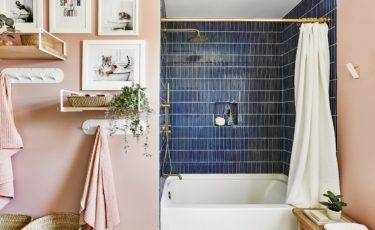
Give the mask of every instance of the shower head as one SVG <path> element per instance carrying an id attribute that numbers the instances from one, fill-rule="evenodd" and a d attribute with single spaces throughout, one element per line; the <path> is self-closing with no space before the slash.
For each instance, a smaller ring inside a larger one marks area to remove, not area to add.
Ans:
<path id="1" fill-rule="evenodd" d="M 188 39 L 190 40 L 187 40 L 191 43 L 204 43 L 209 42 L 209 38 L 206 36 L 202 35 L 200 31 L 198 31 L 196 35 L 197 36 L 194 36 Z"/>
<path id="2" fill-rule="evenodd" d="M 209 42 L 209 38 L 203 35 L 202 34 L 200 30 L 196 29 L 187 28 L 177 29 L 172 29 L 162 28 L 161 31 L 164 32 L 176 33 L 181 32 L 187 32 L 196 33 L 196 35 L 188 39 L 188 42 L 195 43 L 202 43 Z"/>

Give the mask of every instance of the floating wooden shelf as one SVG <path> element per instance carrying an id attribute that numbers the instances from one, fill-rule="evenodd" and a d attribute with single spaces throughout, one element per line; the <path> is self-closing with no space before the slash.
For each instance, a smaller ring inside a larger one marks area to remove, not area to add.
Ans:
<path id="1" fill-rule="evenodd" d="M 106 107 L 63 107 L 59 110 L 62 112 L 76 112 L 93 111 L 108 111 L 108 108 Z"/>
<path id="2" fill-rule="evenodd" d="M 42 49 L 37 46 L 0 46 L 0 59 L 8 59 L 12 60 L 29 59 L 50 60 L 66 60 L 67 57 L 64 55 L 60 55 L 42 48 Z"/>
<path id="3" fill-rule="evenodd" d="M 107 111 L 108 109 L 108 107 L 78 107 L 66 106 L 65 99 L 65 95 L 68 93 L 76 93 L 78 92 L 67 90 L 61 89 L 60 92 L 60 112 L 75 112 L 94 111 Z"/>
<path id="4" fill-rule="evenodd" d="M 38 36 L 38 44 L 34 45 L 26 45 L 16 46 L 18 45 L 8 46 L 4 45 L 0 46 L 0 59 L 21 60 L 27 59 L 48 60 L 67 60 L 66 49 L 66 45 L 64 41 L 42 29 L 41 28 L 39 34 L 30 34 Z M 24 33 L 20 35 L 25 35 Z"/>

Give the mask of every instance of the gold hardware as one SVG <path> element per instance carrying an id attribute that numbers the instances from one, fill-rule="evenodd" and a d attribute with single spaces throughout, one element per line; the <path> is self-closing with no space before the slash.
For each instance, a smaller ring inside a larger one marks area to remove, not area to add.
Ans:
<path id="1" fill-rule="evenodd" d="M 197 29 L 188 28 L 176 29 L 172 29 L 162 28 L 161 31 L 164 32 L 186 32 L 197 33 L 196 36 L 189 39 L 189 42 L 196 43 L 200 43 L 207 42 L 209 39 L 207 37 L 203 36 L 201 31 Z"/>
<path id="2" fill-rule="evenodd" d="M 197 33 L 197 36 L 200 37 L 201 35 L 201 31 L 197 29 L 190 28 L 176 29 L 172 29 L 162 28 L 161 31 L 164 32 L 170 32 L 174 33 L 181 32 L 186 32 Z"/>
<path id="3" fill-rule="evenodd" d="M 360 66 L 359 65 L 355 65 L 357 66 L 354 66 L 354 68 L 356 71 L 359 77 L 361 74 Z"/>
<path id="4" fill-rule="evenodd" d="M 162 126 L 162 131 L 167 135 L 171 134 L 172 132 L 171 127 L 172 129 L 171 125 L 166 124 Z"/>
<path id="5" fill-rule="evenodd" d="M 169 173 L 171 174 L 163 174 L 163 177 L 178 177 L 180 181 L 181 180 L 183 179 L 181 174 L 175 174 Z"/>
<path id="6" fill-rule="evenodd" d="M 170 108 L 171 106 L 171 105 L 167 103 L 164 103 L 160 105 L 162 109 L 163 108 Z"/>
<path id="7" fill-rule="evenodd" d="M 265 22 L 286 23 L 329 23 L 332 19 L 327 17 L 324 17 L 320 18 L 310 18 L 288 19 L 289 18 L 281 19 L 252 19 L 232 18 L 161 18 L 161 22 Z M 194 29 L 188 29 L 191 30 L 196 30 Z"/>
<path id="8" fill-rule="evenodd" d="M 161 31 L 164 32 L 194 32 L 199 33 L 201 32 L 197 29 L 188 28 L 184 29 L 172 29 L 162 28 Z"/>

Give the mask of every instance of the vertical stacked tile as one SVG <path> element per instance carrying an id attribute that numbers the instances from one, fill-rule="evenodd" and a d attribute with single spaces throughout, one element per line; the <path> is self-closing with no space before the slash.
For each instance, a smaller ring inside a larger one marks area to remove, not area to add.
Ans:
<path id="1" fill-rule="evenodd" d="M 282 89 L 281 24 L 267 23 L 162 23 L 162 28 L 192 28 L 199 29 L 209 38 L 209 42 L 203 43 L 188 43 L 189 39 L 194 33 L 163 33 L 162 46 L 162 85 L 169 82 L 172 90 L 171 98 L 172 102 L 171 114 L 172 132 L 170 149 L 171 153 L 174 173 L 283 173 L 283 156 Z M 218 127 L 213 124 L 214 102 L 233 101 L 238 102 L 239 118 L 239 125 L 232 127 Z M 164 164 L 166 172 L 170 164 Z M 161 151 L 161 158 L 164 158 L 164 151 Z"/>
<path id="2" fill-rule="evenodd" d="M 284 168 L 284 173 L 289 174 L 289 165 L 292 148 L 294 133 L 295 117 L 294 94 L 294 74 L 295 60 L 297 49 L 299 34 L 299 24 L 285 24 L 282 30 L 282 73 L 283 77 L 282 86 L 283 90 L 282 95 L 282 115 L 283 113 L 282 121 L 284 129 L 284 142 L 283 146 L 284 152 L 283 156 Z M 284 18 L 303 18 L 328 17 L 333 19 L 329 26 L 329 37 L 331 58 L 330 89 L 330 97 L 331 109 L 335 126 L 337 129 L 337 113 L 336 104 L 337 85 L 336 46 L 336 0 L 304 0 L 292 10 Z"/>
<path id="3" fill-rule="evenodd" d="M 160 125 L 160 129 L 159 148 L 160 156 L 159 160 L 161 165 L 164 160 L 164 154 L 167 147 L 167 137 L 162 131 L 162 127 L 164 124 L 166 120 L 164 109 L 160 108 L 160 115 L 159 119 Z M 167 94 L 166 89 L 166 76 L 165 65 L 162 63 L 165 63 L 164 58 L 165 57 L 161 56 L 161 60 L 160 79 L 160 104 L 165 103 L 166 103 Z M 161 15 L 162 17 L 166 17 L 166 13 L 165 2 L 166 1 L 162 0 L 160 5 L 161 9 Z M 161 44 L 165 43 L 166 41 L 166 36 L 162 32 L 161 37 Z M 162 46 L 161 49 L 165 49 L 165 46 Z M 164 51 L 161 52 L 164 53 Z"/>

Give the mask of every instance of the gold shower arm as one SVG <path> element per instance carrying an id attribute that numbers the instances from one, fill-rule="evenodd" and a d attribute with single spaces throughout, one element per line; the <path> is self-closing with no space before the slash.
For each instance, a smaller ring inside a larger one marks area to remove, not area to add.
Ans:
<path id="1" fill-rule="evenodd" d="M 161 31 L 164 32 L 170 32 L 174 33 L 183 32 L 188 32 L 197 33 L 198 35 L 199 36 L 201 32 L 200 30 L 196 29 L 189 28 L 183 29 L 170 29 L 162 28 Z"/>
<path id="2" fill-rule="evenodd" d="M 284 23 L 317 23 L 315 22 L 322 23 L 328 23 L 333 19 L 326 17 L 322 17 L 320 18 L 310 18 L 288 19 L 255 19 L 233 18 L 161 18 L 161 22 L 265 22 Z"/>

